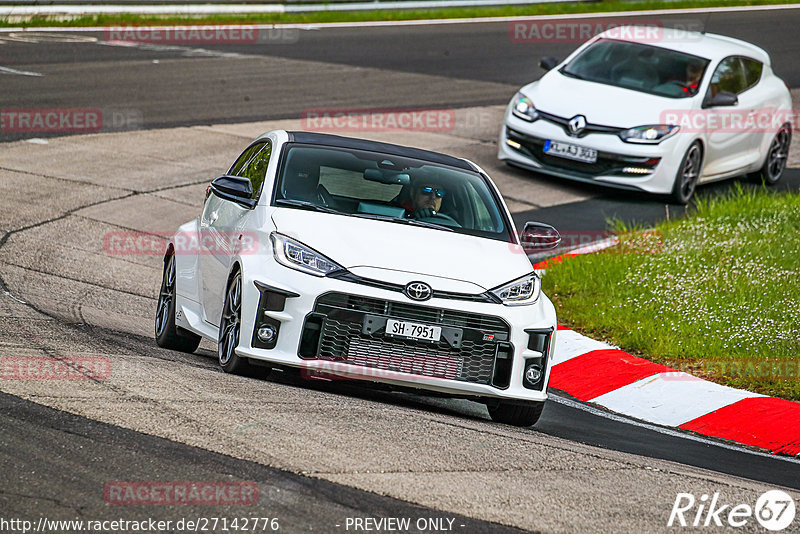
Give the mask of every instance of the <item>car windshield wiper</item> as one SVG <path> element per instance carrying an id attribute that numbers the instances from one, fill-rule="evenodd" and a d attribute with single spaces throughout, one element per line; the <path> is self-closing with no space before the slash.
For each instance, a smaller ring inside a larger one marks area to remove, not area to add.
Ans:
<path id="1" fill-rule="evenodd" d="M 327 213 L 333 214 L 348 215 L 345 213 L 325 206 L 321 206 L 308 201 L 304 201 L 288 199 L 276 199 L 274 204 L 284 206 L 289 206 L 306 209 Z"/>
<path id="2" fill-rule="evenodd" d="M 452 228 L 434 223 L 410 219 L 401 218 L 382 215 L 362 213 L 355 213 L 351 215 L 356 217 L 372 219 L 403 224 L 418 226 L 442 230 L 453 232 Z"/>
<path id="3" fill-rule="evenodd" d="M 581 80 L 585 80 L 586 79 L 584 76 L 568 71 L 564 68 L 563 68 L 559 70 L 559 72 L 566 76 L 577 79 Z"/>

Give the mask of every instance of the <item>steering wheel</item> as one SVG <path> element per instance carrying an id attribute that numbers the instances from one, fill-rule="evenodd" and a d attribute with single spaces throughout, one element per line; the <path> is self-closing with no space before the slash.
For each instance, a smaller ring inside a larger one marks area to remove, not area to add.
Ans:
<path id="1" fill-rule="evenodd" d="M 668 85 L 676 85 L 687 91 L 691 92 L 691 87 L 687 84 L 681 81 L 677 80 L 671 80 L 665 83 Z"/>
<path id="2" fill-rule="evenodd" d="M 435 215 L 423 217 L 416 219 L 425 222 L 440 223 L 444 222 L 448 222 L 447 226 L 462 227 L 455 219 L 450 216 L 443 213 L 437 212 Z"/>
<path id="3" fill-rule="evenodd" d="M 656 70 L 653 66 L 646 63 L 635 60 L 629 60 L 612 67 L 610 74 L 613 81 L 618 83 L 624 78 L 632 74 L 640 83 L 640 87 L 648 87 L 654 85 L 658 80 L 658 74 Z"/>

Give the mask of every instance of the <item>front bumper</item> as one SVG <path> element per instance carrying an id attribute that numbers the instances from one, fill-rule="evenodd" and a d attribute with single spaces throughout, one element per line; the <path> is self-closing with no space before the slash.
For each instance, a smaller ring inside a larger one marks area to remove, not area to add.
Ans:
<path id="1" fill-rule="evenodd" d="M 596 184 L 621 189 L 668 195 L 672 190 L 677 170 L 685 149 L 685 140 L 678 134 L 656 145 L 624 143 L 616 134 L 602 133 L 591 133 L 579 139 L 567 135 L 562 126 L 543 119 L 528 123 L 507 112 L 498 143 L 498 158 L 511 164 L 545 174 L 582 182 Z M 598 158 L 596 164 L 588 164 L 543 153 L 543 146 L 546 140 L 568 143 L 598 150 Z M 649 172 L 625 172 L 632 168 Z"/>
<path id="2" fill-rule="evenodd" d="M 268 271 L 279 275 L 279 279 L 245 276 L 240 343 L 236 350 L 238 356 L 299 368 L 309 377 L 359 379 L 433 391 L 458 396 L 533 401 L 545 400 L 556 330 L 555 310 L 544 294 L 533 305 L 514 307 L 494 303 L 435 297 L 425 302 L 413 302 L 400 292 L 329 277 L 319 278 L 274 264 Z M 442 339 L 435 343 L 385 336 L 385 323 L 388 318 L 442 327 Z M 266 348 L 253 333 L 265 322 L 277 326 L 278 335 L 271 348 Z M 543 376 L 535 386 L 522 379 L 526 366 L 539 365 Z M 263 297 L 272 290 L 285 295 L 281 298 Z M 545 344 L 532 342 L 533 337 L 548 340 Z M 244 266 L 243 273 L 257 272 Z"/>

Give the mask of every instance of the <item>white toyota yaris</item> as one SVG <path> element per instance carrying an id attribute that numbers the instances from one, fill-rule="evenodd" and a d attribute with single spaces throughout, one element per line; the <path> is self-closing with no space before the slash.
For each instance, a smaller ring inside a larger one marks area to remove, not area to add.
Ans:
<path id="1" fill-rule="evenodd" d="M 485 173 L 469 161 L 419 149 L 316 133 L 273 131 L 258 137 L 237 159 L 226 174 L 212 181 L 201 216 L 181 226 L 168 244 L 155 323 L 155 335 L 159 346 L 193 352 L 203 336 L 217 341 L 219 362 L 224 371 L 238 373 L 252 365 L 298 368 L 312 376 L 363 379 L 448 394 L 486 403 L 493 420 L 527 427 L 538 420 L 545 400 L 556 327 L 555 310 L 541 289 L 499 191 Z M 551 248 L 561 241 L 557 231 L 548 225 L 528 222 L 521 238 L 533 248 Z"/>
<path id="2" fill-rule="evenodd" d="M 553 176 L 633 190 L 670 195 L 675 202 L 686 203 L 694 193 L 696 185 L 749 173 L 771 185 L 779 180 L 786 165 L 794 120 L 788 86 L 772 72 L 769 54 L 754 45 L 728 37 L 660 28 L 624 27 L 605 31 L 581 46 L 561 63 L 553 57 L 543 58 L 540 65 L 548 71 L 542 78 L 523 87 L 508 105 L 500 137 L 498 157 L 508 163 Z"/>

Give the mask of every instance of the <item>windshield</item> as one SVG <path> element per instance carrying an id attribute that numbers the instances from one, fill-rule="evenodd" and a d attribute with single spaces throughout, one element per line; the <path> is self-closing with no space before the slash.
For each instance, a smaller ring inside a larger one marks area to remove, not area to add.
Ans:
<path id="1" fill-rule="evenodd" d="M 490 189 L 484 177 L 475 173 L 416 159 L 361 150 L 295 144 L 288 146 L 273 195 L 273 205 L 296 209 L 309 209 L 347 216 L 384 220 L 390 223 L 407 224 L 513 242 L 512 234 L 499 201 Z"/>
<path id="2" fill-rule="evenodd" d="M 589 46 L 560 70 L 563 75 L 590 81 L 624 88 L 670 98 L 685 98 L 694 96 L 697 92 L 710 60 L 696 56 L 654 46 L 615 40 L 601 39 Z"/>

